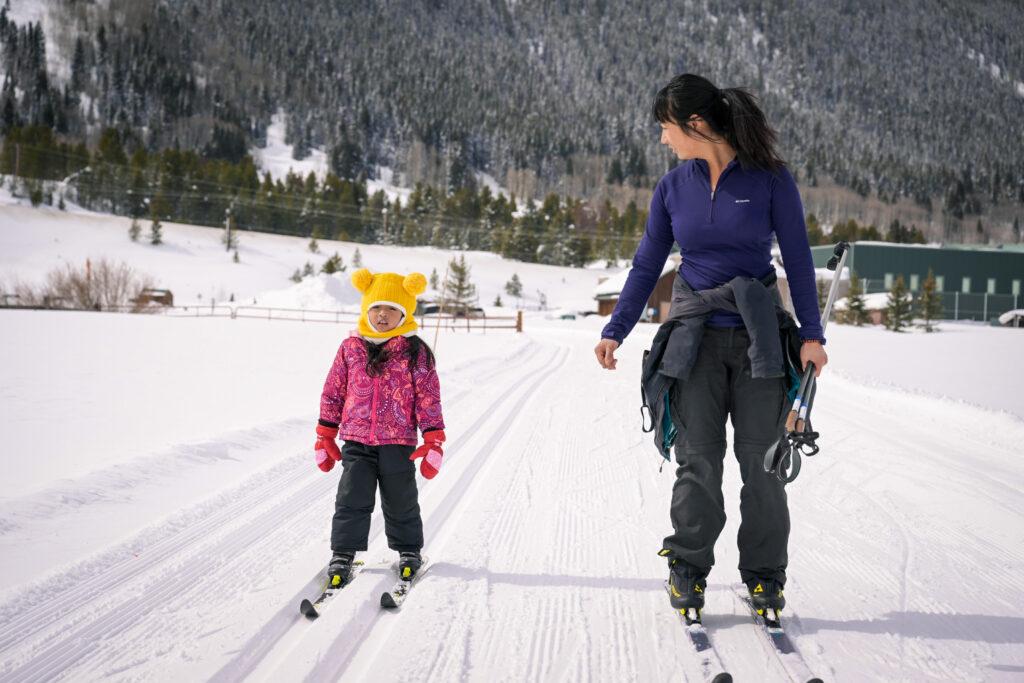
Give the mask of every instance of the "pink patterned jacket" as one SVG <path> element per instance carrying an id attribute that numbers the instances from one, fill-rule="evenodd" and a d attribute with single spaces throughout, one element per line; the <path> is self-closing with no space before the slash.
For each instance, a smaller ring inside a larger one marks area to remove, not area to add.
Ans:
<path id="1" fill-rule="evenodd" d="M 320 421 L 339 424 L 339 438 L 371 445 L 397 444 L 416 445 L 418 440 L 417 427 L 423 432 L 444 429 L 439 380 L 436 370 L 428 364 L 424 353 L 420 353 L 419 362 L 413 365 L 408 357 L 409 340 L 405 337 L 395 337 L 385 342 L 389 357 L 378 376 L 371 376 L 366 372 L 367 353 L 364 341 L 354 333 L 342 342 L 324 385 L 320 407 Z"/>

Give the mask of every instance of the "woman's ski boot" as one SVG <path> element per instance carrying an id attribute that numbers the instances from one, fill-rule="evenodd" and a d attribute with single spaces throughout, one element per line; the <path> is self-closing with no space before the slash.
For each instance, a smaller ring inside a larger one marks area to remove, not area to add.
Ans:
<path id="1" fill-rule="evenodd" d="M 783 590 L 783 584 L 773 579 L 766 579 L 754 578 L 746 582 L 752 607 L 756 610 L 757 614 L 762 617 L 767 625 L 771 627 L 780 627 L 780 611 L 786 605 Z"/>
<path id="2" fill-rule="evenodd" d="M 671 605 L 684 616 L 687 625 L 701 622 L 701 612 L 705 602 L 704 593 L 707 585 L 705 575 L 681 561 L 671 558 L 668 585 Z"/>

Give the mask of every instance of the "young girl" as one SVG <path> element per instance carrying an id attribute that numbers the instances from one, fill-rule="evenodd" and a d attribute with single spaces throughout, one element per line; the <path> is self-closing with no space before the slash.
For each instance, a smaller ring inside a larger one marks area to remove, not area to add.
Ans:
<path id="1" fill-rule="evenodd" d="M 423 527 L 418 503 L 414 460 L 422 458 L 420 470 L 425 478 L 434 478 L 441 465 L 445 438 L 438 378 L 432 351 L 415 333 L 419 326 L 413 317 L 417 295 L 426 290 L 426 278 L 421 274 L 372 273 L 362 268 L 352 274 L 352 283 L 363 295 L 358 327 L 340 346 L 323 388 L 315 451 L 317 465 L 326 473 L 340 460 L 343 468 L 336 499 L 331 541 L 333 555 L 328 568 L 330 585 L 341 586 L 350 578 L 355 552 L 366 550 L 371 517 L 379 482 L 388 546 L 400 554 L 399 570 L 402 578 L 410 581 L 422 564 Z M 417 427 L 423 434 L 424 444 L 417 449 Z M 340 450 L 334 439 L 340 434 L 345 443 Z"/>

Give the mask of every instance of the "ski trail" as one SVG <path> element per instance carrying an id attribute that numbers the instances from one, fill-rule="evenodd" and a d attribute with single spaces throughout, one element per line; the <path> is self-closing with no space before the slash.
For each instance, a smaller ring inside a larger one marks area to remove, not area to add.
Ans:
<path id="1" fill-rule="evenodd" d="M 181 515 L 182 520 L 158 526 L 159 541 L 144 546 L 146 552 L 112 565 L 79 581 L 72 572 L 66 588 L 62 585 L 56 594 L 36 589 L 4 608 L 16 614 L 0 631 L 0 651 L 4 656 L 3 673 L 22 681 L 45 680 L 69 668 L 81 666 L 102 649 L 103 642 L 127 632 L 149 615 L 200 594 L 216 599 L 223 583 L 207 581 L 211 576 L 232 571 L 253 546 L 268 543 L 282 548 L 297 536 L 293 530 L 323 521 L 323 513 L 312 503 L 328 499 L 336 484 L 331 477 L 310 478 L 308 455 L 294 456 L 215 499 Z M 490 373 L 506 371 L 505 359 L 497 359 Z M 453 407 L 470 396 L 468 389 L 449 403 Z M 540 348 L 531 342 L 522 349 L 536 356 Z M 148 578 L 159 570 L 160 579 Z M 24 608 L 25 601 L 33 603 L 31 608 Z M 42 601 L 32 601 L 41 593 Z"/>
<path id="2" fill-rule="evenodd" d="M 490 437 L 460 476 L 450 492 L 437 506 L 424 516 L 424 535 L 431 540 L 432 552 L 440 556 L 446 540 L 442 534 L 446 524 L 452 517 L 453 512 L 463 506 L 473 495 L 475 480 L 482 468 L 491 461 L 491 456 L 516 420 L 517 414 L 513 411 L 500 418 L 501 422 L 490 430 Z M 336 680 L 350 674 L 355 680 L 365 680 L 373 671 L 349 674 L 348 669 L 362 642 L 384 644 L 387 640 L 387 634 L 376 633 L 379 628 L 390 629 L 399 619 L 387 619 L 382 627 L 380 617 L 382 613 L 378 610 L 376 614 L 340 634 L 322 653 L 320 658 L 305 678 L 310 681 Z M 526 374 L 510 393 L 522 393 L 517 397 L 522 404 L 531 398 L 554 370 L 564 363 L 569 349 L 559 348 L 545 365 Z M 427 577 L 417 590 L 421 591 L 433 581 L 436 575 Z"/>
<path id="3" fill-rule="evenodd" d="M 1005 530 L 1023 528 L 1019 489 L 1024 482 L 1019 468 L 1006 469 L 1015 461 L 1024 432 L 1018 420 L 954 403 L 840 380 L 826 388 L 816 400 L 815 427 L 821 431 L 822 454 L 807 461 L 801 477 L 789 488 L 794 522 L 788 597 L 799 610 L 787 627 L 815 672 L 826 677 L 834 663 L 859 658 L 867 678 L 977 679 L 979 657 L 995 658 L 1023 627 L 987 628 L 1005 614 L 1015 614 L 1024 598 L 1018 579 L 1024 560 L 1020 543 L 1007 543 Z M 799 538 L 814 539 L 813 551 L 801 544 Z"/>
<path id="4" fill-rule="evenodd" d="M 478 672 L 500 671 L 507 680 L 657 680 L 701 678 L 699 662 L 664 595 L 664 561 L 655 555 L 661 539 L 647 527 L 644 518 L 656 512 L 663 528 L 667 515 L 661 499 L 642 490 L 658 486 L 656 461 L 635 454 L 637 435 L 601 421 L 609 406 L 608 397 L 596 392 L 578 392 L 580 374 L 595 373 L 590 356 L 573 355 L 536 395 L 544 400 L 522 403 L 510 438 L 502 439 L 494 461 L 435 540 L 428 539 L 433 557 L 443 557 L 422 589 L 395 618 L 381 619 L 371 632 L 354 631 L 355 640 L 364 642 L 343 671 L 342 680 L 401 679 L 410 676 L 409 661 L 416 661 L 415 676 L 424 680 L 474 679 Z M 316 668 L 307 679 L 334 677 L 336 670 Z M 337 624 L 338 631 L 351 638 L 354 619 Z M 322 640 L 317 640 L 320 652 L 333 650 Z M 400 648 L 403 658 L 390 656 Z"/>
<path id="5" fill-rule="evenodd" d="M 299 600 L 315 590 L 316 578 L 310 581 L 292 598 L 286 601 L 273 617 L 257 630 L 234 657 L 227 661 L 214 676 L 214 680 L 237 680 L 253 674 L 261 667 L 274 666 L 275 652 L 284 653 L 278 656 L 284 659 L 297 647 L 302 635 L 308 628 L 293 628 L 297 619 L 296 606 Z M 468 460 L 472 437 L 492 418 L 494 414 L 517 390 L 517 386 L 512 385 L 501 393 L 490 403 L 482 407 L 479 417 L 470 425 L 457 431 L 462 436 L 446 449 L 445 468 L 450 477 L 459 471 L 460 463 L 466 462 L 469 468 L 474 462 Z M 369 578 L 365 581 L 359 580 L 333 600 L 330 613 L 340 612 L 347 601 L 354 600 L 356 595 L 379 595 L 390 583 L 382 580 L 368 588 Z M 438 492 L 454 497 L 458 492 L 450 479 L 441 478 L 422 491 L 420 496 L 421 508 L 428 510 Z M 374 514 L 374 523 L 371 527 L 368 556 L 383 542 L 383 529 L 379 512 Z M 368 619 L 374 618 L 379 610 L 373 601 L 373 610 L 360 609 L 359 615 Z M 542 349 L 539 345 L 532 348 L 531 359 L 542 355 Z M 544 369 L 543 365 L 529 372 L 538 373 Z M 505 371 L 518 373 L 518 368 L 514 366 Z M 324 518 L 329 519 L 331 513 L 324 511 Z M 425 530 L 430 522 L 425 517 Z M 323 631 L 326 626 L 320 625 L 318 630 Z M 317 622 L 324 622 L 326 615 Z"/>

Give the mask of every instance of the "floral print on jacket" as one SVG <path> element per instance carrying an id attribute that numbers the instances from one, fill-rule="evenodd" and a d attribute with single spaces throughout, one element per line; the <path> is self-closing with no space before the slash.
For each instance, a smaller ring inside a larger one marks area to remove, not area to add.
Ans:
<path id="1" fill-rule="evenodd" d="M 368 356 L 364 340 L 355 333 L 341 344 L 324 385 L 320 407 L 320 421 L 339 424 L 339 438 L 371 445 L 399 444 L 416 445 L 418 440 L 417 427 L 423 432 L 444 429 L 439 379 L 434 367 L 428 363 L 425 353 L 421 352 L 415 365 L 408 358 L 409 339 L 401 335 L 385 342 L 388 357 L 377 376 L 368 375 L 366 365 Z"/>

